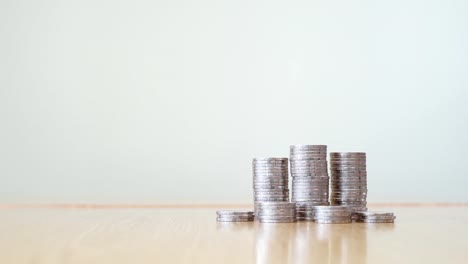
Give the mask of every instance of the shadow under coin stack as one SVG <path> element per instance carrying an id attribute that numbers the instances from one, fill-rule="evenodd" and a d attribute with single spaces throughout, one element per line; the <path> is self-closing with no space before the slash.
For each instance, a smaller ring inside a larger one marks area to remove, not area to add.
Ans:
<path id="1" fill-rule="evenodd" d="M 265 202 L 289 202 L 289 198 L 288 179 L 289 175 L 288 170 L 288 158 L 254 158 L 252 163 L 253 169 L 253 181 L 254 197 L 255 215 L 257 216 L 259 204 Z"/>
<path id="2" fill-rule="evenodd" d="M 287 223 L 296 222 L 296 207 L 295 203 L 285 202 L 262 202 L 257 204 L 257 208 L 256 217 L 261 223 Z"/>
<path id="3" fill-rule="evenodd" d="M 367 183 L 366 160 L 366 153 L 360 152 L 334 152 L 330 154 L 331 187 L 330 201 L 332 205 L 341 205 L 348 206 L 353 211 L 367 211 Z"/>

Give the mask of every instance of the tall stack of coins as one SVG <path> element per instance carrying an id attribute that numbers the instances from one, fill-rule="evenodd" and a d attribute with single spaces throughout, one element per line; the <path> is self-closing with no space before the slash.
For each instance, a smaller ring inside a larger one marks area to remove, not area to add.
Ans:
<path id="1" fill-rule="evenodd" d="M 347 206 L 354 211 L 367 211 L 367 182 L 366 159 L 366 153 L 360 152 L 334 152 L 330 154 L 331 187 L 330 201 L 332 205 L 343 205 Z"/>
<path id="2" fill-rule="evenodd" d="M 255 214 L 257 215 L 257 209 L 258 203 L 265 202 L 288 202 L 289 198 L 288 179 L 289 175 L 288 170 L 288 158 L 254 158 L 252 163 L 253 169 L 253 181 Z"/>
<path id="3" fill-rule="evenodd" d="M 329 205 L 329 180 L 327 162 L 327 145 L 292 145 L 290 148 L 290 168 L 292 179 L 292 201 L 300 203 L 306 202 L 313 205 Z"/>

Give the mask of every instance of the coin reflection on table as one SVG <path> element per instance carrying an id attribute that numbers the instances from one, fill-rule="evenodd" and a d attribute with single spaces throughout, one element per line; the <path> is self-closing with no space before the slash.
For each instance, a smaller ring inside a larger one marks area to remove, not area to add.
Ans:
<path id="1" fill-rule="evenodd" d="M 298 226 L 294 223 L 260 223 L 256 222 L 255 229 L 255 258 L 257 264 L 286 263 L 292 263 L 292 254 L 293 240 L 295 236 L 295 230 Z"/>

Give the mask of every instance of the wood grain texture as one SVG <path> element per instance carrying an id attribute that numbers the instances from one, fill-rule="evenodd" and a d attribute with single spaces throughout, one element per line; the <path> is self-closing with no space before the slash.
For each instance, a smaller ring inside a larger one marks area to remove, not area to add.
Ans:
<path id="1" fill-rule="evenodd" d="M 10 264 L 21 263 L 99 263 L 104 264 L 137 263 L 141 264 L 152 263 L 336 263 L 465 263 L 468 258 L 468 207 L 453 208 L 433 207 L 407 208 L 389 208 L 397 214 L 396 224 L 366 224 L 322 225 L 306 222 L 291 224 L 227 223 L 216 223 L 215 209 L 167 208 L 94 209 L 78 208 L 71 209 L 59 208 L 5 208 L 0 210 L 0 263 Z"/>

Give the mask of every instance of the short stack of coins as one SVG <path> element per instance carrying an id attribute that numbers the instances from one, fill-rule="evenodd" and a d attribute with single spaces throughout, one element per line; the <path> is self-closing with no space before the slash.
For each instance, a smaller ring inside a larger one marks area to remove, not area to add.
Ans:
<path id="1" fill-rule="evenodd" d="M 289 184 L 288 158 L 254 158 L 252 163 L 253 169 L 253 181 L 254 197 L 255 215 L 257 212 L 257 204 L 261 202 L 289 202 L 289 195 L 288 182 Z"/>
<path id="2" fill-rule="evenodd" d="M 315 206 L 313 210 L 313 218 L 316 223 L 325 224 L 346 224 L 352 222 L 352 211 L 348 207 L 344 206 Z"/>
<path id="3" fill-rule="evenodd" d="M 316 205 L 315 203 L 311 202 L 296 202 L 296 215 L 297 221 L 313 221 L 314 219 L 314 209 Z"/>
<path id="4" fill-rule="evenodd" d="M 377 212 L 362 211 L 358 212 L 353 212 L 353 217 L 356 222 L 367 223 L 394 223 L 395 218 L 396 218 L 392 212 Z"/>
<path id="5" fill-rule="evenodd" d="M 330 201 L 332 205 L 340 205 L 347 206 L 354 211 L 367 211 L 367 182 L 366 159 L 366 153 L 360 152 L 332 152 L 330 156 L 331 186 Z"/>
<path id="6" fill-rule="evenodd" d="M 257 203 L 257 207 L 256 218 L 262 223 L 287 223 L 296 222 L 296 207 L 295 203 L 285 202 L 261 202 Z"/>
<path id="7" fill-rule="evenodd" d="M 292 179 L 292 202 L 305 202 L 317 205 L 329 205 L 329 181 L 327 161 L 327 145 L 290 145 L 290 168 Z"/>
<path id="8" fill-rule="evenodd" d="M 222 222 L 247 222 L 254 221 L 254 213 L 253 211 L 245 210 L 221 210 L 216 212 L 217 216 L 217 221 Z"/>

